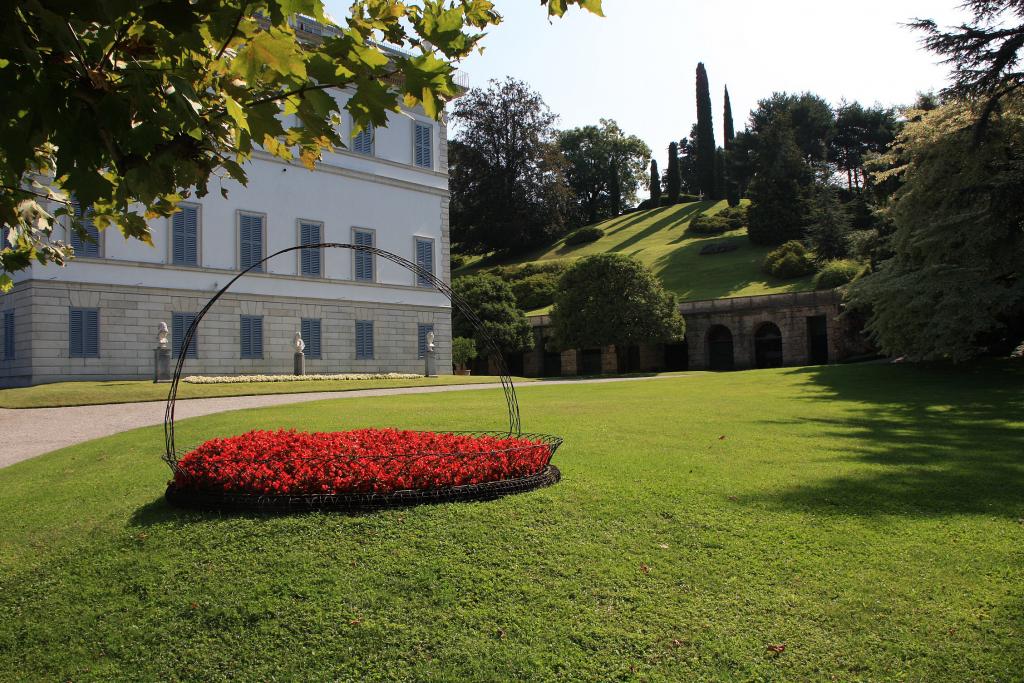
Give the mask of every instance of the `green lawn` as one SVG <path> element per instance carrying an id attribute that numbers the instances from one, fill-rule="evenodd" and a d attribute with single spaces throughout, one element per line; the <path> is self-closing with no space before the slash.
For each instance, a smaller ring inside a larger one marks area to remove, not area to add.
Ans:
<path id="1" fill-rule="evenodd" d="M 169 384 L 155 384 L 150 381 L 77 381 L 46 384 L 29 387 L 0 390 L 0 408 L 31 408 L 122 403 L 145 401 L 162 401 L 167 399 Z M 499 377 L 446 375 L 430 378 L 391 380 L 309 380 L 289 382 L 257 382 L 233 384 L 190 384 L 183 382 L 179 384 L 178 399 L 315 392 L 335 392 L 356 390 L 499 382 Z M 516 377 L 517 383 L 531 380 Z"/>
<path id="2" fill-rule="evenodd" d="M 486 503 L 437 505 L 358 516 L 314 514 L 280 518 L 189 513 L 166 508 L 161 496 L 169 473 L 159 460 L 163 432 L 149 428 L 99 440 L 0 470 L 0 680 L 384 680 L 388 681 L 609 680 L 814 680 L 1019 681 L 1024 656 L 1024 365 L 1004 363 L 944 370 L 890 365 L 845 366 L 670 377 L 627 383 L 523 387 L 524 427 L 566 437 L 556 460 L 565 477 L 554 487 Z M 217 415 L 180 423 L 180 442 L 264 427 L 315 429 L 384 425 L 418 428 L 499 428 L 504 419 L 501 393 L 490 391 L 335 401 Z"/>
<path id="3" fill-rule="evenodd" d="M 652 269 L 668 289 L 676 293 L 683 300 L 698 300 L 799 291 L 812 289 L 811 276 L 783 282 L 760 271 L 762 263 L 770 248 L 755 246 L 746 238 L 746 228 L 715 237 L 700 237 L 686 232 L 690 220 L 701 213 L 714 213 L 727 206 L 726 202 L 705 201 L 628 214 L 596 224 L 606 232 L 604 237 L 592 243 L 573 247 L 566 246 L 563 239 L 547 249 L 507 263 L 577 258 L 597 253 L 618 252 L 635 256 Z M 735 242 L 740 248 L 728 253 L 701 256 L 699 252 L 704 246 L 722 242 Z M 476 261 L 457 271 L 456 275 L 471 272 L 483 265 L 492 266 L 500 263 Z"/>

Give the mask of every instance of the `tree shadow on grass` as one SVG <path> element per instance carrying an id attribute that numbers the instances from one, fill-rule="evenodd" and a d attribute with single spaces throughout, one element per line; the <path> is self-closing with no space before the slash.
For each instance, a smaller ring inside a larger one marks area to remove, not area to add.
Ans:
<path id="1" fill-rule="evenodd" d="M 686 205 L 682 208 L 668 213 L 637 233 L 611 248 L 611 252 L 620 252 L 650 236 L 667 228 L 676 227 L 686 224 L 695 215 L 706 211 L 717 204 L 717 201 L 709 200 Z"/>
<path id="2" fill-rule="evenodd" d="M 803 399 L 816 402 L 834 400 L 856 403 L 856 412 L 839 417 L 765 422 L 771 426 L 816 424 L 815 442 L 829 440 L 834 449 L 848 453 L 838 458 L 839 469 L 846 469 L 843 460 L 850 462 L 849 474 L 834 476 L 748 499 L 782 507 L 841 515 L 949 515 L 968 514 L 1024 517 L 1024 368 L 1003 364 L 984 363 L 965 367 L 863 366 L 804 368 L 791 373 L 810 377 L 814 390 Z"/>

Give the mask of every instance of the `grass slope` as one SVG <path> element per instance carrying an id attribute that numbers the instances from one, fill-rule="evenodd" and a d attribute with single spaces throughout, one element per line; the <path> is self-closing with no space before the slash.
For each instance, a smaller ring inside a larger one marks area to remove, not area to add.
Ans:
<path id="1" fill-rule="evenodd" d="M 63 382 L 11 389 L 0 389 L 0 408 L 33 408 L 124 403 L 146 401 L 163 401 L 167 399 L 169 385 L 143 381 L 85 381 Z M 431 378 L 379 380 L 306 380 L 290 382 L 255 382 L 232 384 L 179 384 L 178 399 L 316 392 L 339 392 L 356 390 L 485 383 L 499 382 L 499 378 L 494 376 L 467 376 L 445 375 Z M 534 381 L 516 377 L 517 382 Z"/>
<path id="2" fill-rule="evenodd" d="M 636 212 L 598 223 L 607 234 L 595 242 L 577 246 L 566 246 L 563 239 L 547 249 L 531 254 L 524 258 L 508 262 L 474 261 L 454 274 L 464 274 L 486 266 L 560 259 L 573 259 L 597 253 L 617 252 L 635 256 L 653 270 L 668 289 L 674 292 L 683 300 L 697 300 L 798 291 L 812 289 L 811 277 L 783 281 L 761 272 L 761 264 L 770 248 L 753 245 L 747 238 L 745 228 L 714 237 L 702 237 L 687 232 L 690 220 L 701 213 L 714 213 L 727 206 L 726 202 L 706 201 Z M 740 246 L 735 252 L 703 256 L 698 254 L 703 246 L 721 242 L 734 242 Z"/>
<path id="3" fill-rule="evenodd" d="M 0 471 L 0 680 L 435 680 L 832 680 L 1001 681 L 1017 679 L 1024 666 L 1024 403 L 1022 366 L 997 365 L 938 371 L 908 366 L 846 366 L 712 374 L 603 385 L 531 386 L 521 392 L 525 427 L 566 437 L 557 459 L 565 478 L 555 487 L 487 503 L 428 506 L 361 516 L 311 515 L 277 518 L 190 513 L 168 510 L 160 497 L 169 472 L 159 461 L 160 428 L 143 429 L 56 452 Z M 323 402 L 211 416 L 181 423 L 181 442 L 262 427 L 318 429 L 379 425 L 465 429 L 501 425 L 501 392 Z"/>

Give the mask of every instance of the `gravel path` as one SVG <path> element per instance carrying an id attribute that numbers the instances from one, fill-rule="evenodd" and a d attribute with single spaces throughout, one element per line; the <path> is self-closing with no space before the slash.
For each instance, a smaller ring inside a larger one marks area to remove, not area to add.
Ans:
<path id="1" fill-rule="evenodd" d="M 19 409 L 0 409 L 0 467 L 4 467 L 54 450 L 140 427 L 161 424 L 164 418 L 165 401 L 146 402 L 51 408 Z M 424 394 L 501 388 L 499 383 L 356 390 L 341 392 L 322 392 L 178 400 L 175 415 L 177 420 L 233 410 L 273 406 L 328 399 L 348 399 L 407 394 Z M 601 383 L 650 380 L 658 376 L 647 377 L 613 378 L 586 380 L 555 380 L 518 384 L 517 391 L 530 387 L 586 383 Z"/>

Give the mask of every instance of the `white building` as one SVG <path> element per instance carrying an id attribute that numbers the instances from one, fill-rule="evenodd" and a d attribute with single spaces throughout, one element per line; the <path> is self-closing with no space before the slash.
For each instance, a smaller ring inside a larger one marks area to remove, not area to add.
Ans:
<path id="1" fill-rule="evenodd" d="M 389 126 L 361 135 L 345 150 L 326 154 L 314 172 L 259 151 L 247 167 L 248 186 L 225 182 L 229 197 L 223 199 L 214 180 L 207 197 L 187 202 L 175 217 L 151 221 L 153 246 L 125 238 L 114 228 L 99 234 L 97 245 L 83 244 L 71 233 L 80 255 L 65 267 L 34 265 L 16 276 L 13 290 L 0 298 L 0 387 L 78 379 L 151 379 L 159 322 L 169 324 L 174 354 L 193 315 L 243 267 L 280 249 L 316 241 L 370 244 L 414 261 L 450 282 L 446 126 L 413 109 L 389 116 Z M 451 372 L 451 319 L 448 299 L 399 266 L 364 253 L 333 249 L 290 252 L 266 263 L 265 272 L 243 276 L 203 319 L 184 371 L 190 374 L 291 373 L 294 332 L 301 331 L 306 342 L 306 373 L 422 371 L 425 334 L 435 331 L 438 371 Z M 347 141 L 352 122 L 346 119 L 342 135 Z M 342 105 L 349 94 L 335 93 Z"/>

